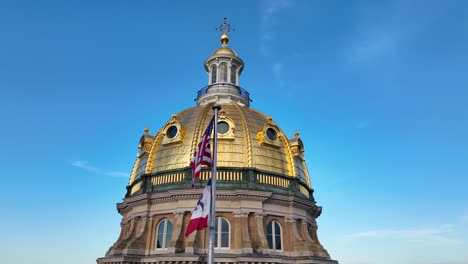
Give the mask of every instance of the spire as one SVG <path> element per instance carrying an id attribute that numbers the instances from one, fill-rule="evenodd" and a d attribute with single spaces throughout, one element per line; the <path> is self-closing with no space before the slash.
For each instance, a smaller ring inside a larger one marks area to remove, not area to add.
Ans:
<path id="1" fill-rule="evenodd" d="M 220 26 L 215 29 L 218 31 L 224 32 L 223 33 L 220 38 L 220 43 L 221 41 L 222 46 L 227 46 L 228 43 L 230 39 L 229 34 L 228 36 L 227 32 L 234 31 L 236 30 L 228 23 L 227 24 L 227 19 L 228 18 L 224 17 L 224 21 Z"/>
<path id="2" fill-rule="evenodd" d="M 235 31 L 235 28 L 231 27 L 232 26 L 228 23 L 227 22 L 227 17 L 224 17 L 224 21 L 220 26 L 216 28 L 216 30 L 221 31 L 225 34 L 228 32 L 233 31 Z"/>
<path id="3" fill-rule="evenodd" d="M 225 16 L 224 21 L 224 22 L 217 27 L 216 30 L 222 32 L 222 34 L 220 37 L 221 47 L 217 49 L 217 50 L 213 52 L 213 55 L 218 54 L 226 54 L 230 55 L 237 56 L 237 53 L 233 50 L 228 47 L 227 47 L 230 40 L 230 36 L 226 33 L 236 30 L 227 22 L 227 18 Z"/>
<path id="4" fill-rule="evenodd" d="M 205 105 L 210 102 L 223 103 L 236 103 L 245 106 L 250 106 L 250 100 L 249 93 L 239 86 L 239 79 L 244 67 L 244 63 L 238 56 L 236 52 L 227 46 L 230 40 L 230 36 L 226 33 L 236 30 L 227 22 L 227 18 L 225 16 L 224 22 L 215 29 L 223 33 L 220 38 L 221 46 L 212 53 L 205 61 L 205 69 L 208 73 L 208 85 L 199 91 L 196 100 L 198 105 Z"/>

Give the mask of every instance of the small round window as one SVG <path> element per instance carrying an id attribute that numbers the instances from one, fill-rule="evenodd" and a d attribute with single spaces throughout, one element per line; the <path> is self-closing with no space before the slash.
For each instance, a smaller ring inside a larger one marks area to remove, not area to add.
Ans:
<path id="1" fill-rule="evenodd" d="M 177 127 L 173 125 L 174 126 L 170 126 L 167 130 L 167 137 L 169 138 L 173 138 L 177 135 L 178 129 Z"/>
<path id="2" fill-rule="evenodd" d="M 266 134 L 269 140 L 273 141 L 276 140 L 277 136 L 277 135 L 276 131 L 272 128 L 268 128 L 266 131 Z"/>
<path id="3" fill-rule="evenodd" d="M 221 134 L 226 134 L 229 130 L 229 124 L 227 122 L 221 121 L 222 122 L 218 122 L 218 127 L 217 125 L 218 131 L 218 133 Z"/>

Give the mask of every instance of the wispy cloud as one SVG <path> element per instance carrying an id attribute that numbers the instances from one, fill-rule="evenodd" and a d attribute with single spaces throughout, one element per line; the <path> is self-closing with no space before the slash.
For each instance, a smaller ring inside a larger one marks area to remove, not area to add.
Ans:
<path id="1" fill-rule="evenodd" d="M 94 166 L 90 165 L 87 161 L 80 160 L 76 160 L 71 162 L 71 165 L 80 169 L 97 174 L 110 176 L 113 177 L 128 177 L 130 173 L 127 173 L 119 171 L 106 171 Z"/>
<path id="2" fill-rule="evenodd" d="M 454 229 L 454 225 L 447 224 L 439 226 L 430 228 L 401 229 L 387 229 L 375 230 L 360 232 L 351 234 L 344 236 L 347 238 L 367 238 L 386 239 L 390 238 L 403 240 L 410 243 L 419 244 L 440 244 L 445 245 L 462 244 L 465 242 L 461 239 L 453 237 Z"/>
<path id="3" fill-rule="evenodd" d="M 75 160 L 77 161 L 72 161 L 71 165 L 84 170 L 92 172 L 100 172 L 100 169 L 96 167 L 89 165 L 88 162 L 79 160 Z"/>
<path id="4" fill-rule="evenodd" d="M 357 123 L 356 122 L 355 127 L 357 129 L 362 129 L 367 127 L 371 124 L 367 121 L 361 121 Z"/>
<path id="5" fill-rule="evenodd" d="M 113 172 L 105 173 L 108 175 L 114 177 L 129 177 L 129 173 L 118 171 L 111 171 Z"/>
<path id="6" fill-rule="evenodd" d="M 271 0 L 267 1 L 262 1 L 261 8 L 261 29 L 263 33 L 262 37 L 262 41 L 260 41 L 260 52 L 265 56 L 270 56 L 272 48 L 272 43 L 274 39 L 274 28 L 276 24 L 276 17 L 280 10 L 290 7 L 294 2 L 291 0 Z"/>

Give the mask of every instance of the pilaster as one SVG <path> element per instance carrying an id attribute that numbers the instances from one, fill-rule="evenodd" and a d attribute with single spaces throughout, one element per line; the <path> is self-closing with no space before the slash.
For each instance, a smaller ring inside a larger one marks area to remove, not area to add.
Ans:
<path id="1" fill-rule="evenodd" d="M 146 233 L 146 240 L 145 251 L 145 255 L 150 255 L 151 251 L 154 249 L 154 244 L 152 240 L 153 240 L 154 236 L 152 235 L 155 229 L 155 223 L 153 215 L 147 218 L 148 231 Z"/>
<path id="2" fill-rule="evenodd" d="M 292 250 L 294 253 L 294 255 L 299 256 L 310 255 L 307 245 L 303 238 L 300 235 L 297 228 L 297 218 L 290 216 L 289 217 L 285 217 L 285 223 L 286 223 L 289 236 L 291 242 Z"/>
<path id="3" fill-rule="evenodd" d="M 196 252 L 199 252 L 199 249 L 195 249 L 196 245 L 197 245 L 198 239 L 197 239 L 199 231 L 193 231 L 189 236 L 185 238 L 185 253 L 189 253 L 192 254 Z"/>
<path id="4" fill-rule="evenodd" d="M 174 215 L 174 221 L 172 238 L 173 238 L 170 244 L 170 250 L 174 251 L 175 252 L 181 252 L 185 249 L 183 247 L 184 239 L 184 218 L 185 212 L 183 211 L 178 210 L 173 213 Z"/>
<path id="5" fill-rule="evenodd" d="M 247 211 L 242 211 L 241 209 L 241 211 L 233 213 L 235 222 L 234 225 L 234 229 L 231 230 L 231 234 L 240 235 L 240 244 L 241 252 L 244 253 L 253 253 L 252 245 L 251 240 L 249 233 L 248 226 L 248 218 L 249 212 Z M 236 232 L 233 230 L 240 230 L 240 232 Z"/>
<path id="6" fill-rule="evenodd" d="M 271 252 L 271 251 L 268 246 L 268 242 L 266 238 L 264 226 L 264 220 L 265 214 L 263 213 L 255 213 L 256 223 L 256 227 L 258 239 L 257 246 L 257 250 L 262 253 L 267 254 Z"/>

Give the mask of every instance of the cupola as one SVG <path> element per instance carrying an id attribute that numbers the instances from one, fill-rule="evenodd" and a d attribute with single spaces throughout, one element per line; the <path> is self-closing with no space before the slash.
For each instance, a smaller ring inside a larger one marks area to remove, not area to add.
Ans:
<path id="1" fill-rule="evenodd" d="M 233 102 L 243 106 L 250 106 L 250 94 L 239 85 L 239 78 L 244 67 L 244 63 L 234 50 L 227 46 L 230 40 L 228 33 L 229 32 L 234 30 L 228 22 L 226 18 L 224 18 L 224 22 L 216 29 L 222 32 L 222 34 L 220 38 L 221 46 L 212 53 L 205 61 L 204 65 L 208 75 L 208 85 L 198 92 L 196 100 L 198 105 L 205 105 L 212 102 L 221 103 L 231 103 Z"/>

